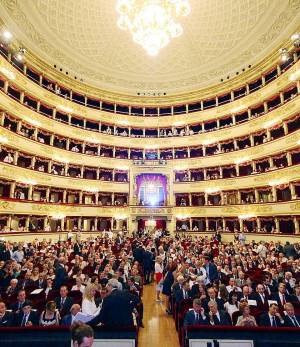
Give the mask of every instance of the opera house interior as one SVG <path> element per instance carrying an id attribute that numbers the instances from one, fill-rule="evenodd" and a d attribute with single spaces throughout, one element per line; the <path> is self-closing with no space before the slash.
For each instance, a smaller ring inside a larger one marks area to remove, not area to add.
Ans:
<path id="1" fill-rule="evenodd" d="M 0 346 L 145 347 L 287 347 L 300 346 L 300 0 L 0 0 Z"/>

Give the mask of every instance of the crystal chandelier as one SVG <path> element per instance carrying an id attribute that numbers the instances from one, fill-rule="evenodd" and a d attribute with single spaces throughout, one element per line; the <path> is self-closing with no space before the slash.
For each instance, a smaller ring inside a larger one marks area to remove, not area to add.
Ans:
<path id="1" fill-rule="evenodd" d="M 186 16 L 192 11 L 188 0 L 117 0 L 117 11 L 120 15 L 117 23 L 120 29 L 130 31 L 134 41 L 142 46 L 146 50 L 148 54 L 153 56 L 157 55 L 160 49 L 164 47 L 169 43 L 171 38 L 179 37 L 183 31 L 182 26 L 176 22 L 177 17 Z"/>

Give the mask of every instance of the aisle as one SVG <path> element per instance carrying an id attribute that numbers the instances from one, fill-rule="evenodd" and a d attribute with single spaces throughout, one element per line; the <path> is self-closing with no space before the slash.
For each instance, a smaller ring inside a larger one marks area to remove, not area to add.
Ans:
<path id="1" fill-rule="evenodd" d="M 155 284 L 145 285 L 143 294 L 144 312 L 144 318 L 143 322 L 145 327 L 139 330 L 139 347 L 179 347 L 178 337 L 173 317 L 166 314 L 165 307 L 163 303 L 157 303 L 155 300 Z"/>

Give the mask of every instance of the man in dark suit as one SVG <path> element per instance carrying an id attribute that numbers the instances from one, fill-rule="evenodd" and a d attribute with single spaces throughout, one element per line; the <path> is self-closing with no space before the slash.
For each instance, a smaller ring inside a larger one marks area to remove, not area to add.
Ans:
<path id="1" fill-rule="evenodd" d="M 191 298 L 189 285 L 189 281 L 188 280 L 184 282 L 182 288 L 176 291 L 175 293 L 175 297 L 176 303 L 179 303 L 184 300 L 187 299 Z"/>
<path id="2" fill-rule="evenodd" d="M 209 301 L 208 305 L 209 309 L 209 312 L 207 316 L 207 319 L 210 325 L 232 325 L 231 319 L 229 315 L 226 311 L 220 310 L 219 312 L 217 304 L 215 301 Z"/>
<path id="3" fill-rule="evenodd" d="M 204 310 L 201 306 L 201 300 L 198 298 L 197 298 L 193 300 L 193 309 L 190 309 L 186 314 L 184 320 L 184 326 L 195 325 L 208 325 L 207 317 L 205 315 Z"/>
<path id="4" fill-rule="evenodd" d="M 55 289 L 59 289 L 62 285 L 66 284 L 68 277 L 67 273 L 64 267 L 64 261 L 65 261 L 64 257 L 60 257 L 56 265 L 55 272 L 54 287 Z"/>
<path id="5" fill-rule="evenodd" d="M 64 316 L 61 321 L 61 325 L 67 326 L 71 326 L 72 325 L 74 321 L 74 317 L 75 317 L 77 313 L 81 311 L 81 308 L 79 304 L 73 304 L 70 310 L 70 314 Z"/>
<path id="6" fill-rule="evenodd" d="M 31 273 L 30 272 L 26 272 L 24 276 L 24 279 L 20 281 L 19 281 L 18 285 L 19 289 L 22 289 L 27 290 L 28 288 L 32 288 L 34 287 L 34 283 L 32 279 L 29 277 L 31 277 Z"/>
<path id="7" fill-rule="evenodd" d="M 144 272 L 145 284 L 149 284 L 151 281 L 152 264 L 153 258 L 153 253 L 151 252 L 151 248 L 148 246 L 145 251 L 143 255 L 143 266 Z"/>
<path id="8" fill-rule="evenodd" d="M 207 298 L 203 300 L 202 305 L 206 313 L 210 312 L 209 311 L 208 303 L 211 301 L 215 302 L 219 311 L 223 311 L 224 309 L 224 302 L 223 300 L 216 297 L 216 293 L 215 289 L 211 287 L 211 288 L 208 289 L 207 294 L 208 292 L 208 296 Z"/>
<path id="9" fill-rule="evenodd" d="M 132 315 L 135 305 L 136 300 L 136 296 L 132 295 L 127 291 L 118 290 L 119 284 L 116 279 L 110 279 L 107 284 L 107 288 L 109 295 L 103 299 L 102 307 L 100 312 L 95 318 L 91 320 L 88 324 L 92 326 L 98 325 L 100 322 L 104 325 L 113 327 L 118 326 L 133 326 L 133 315 Z"/>
<path id="10" fill-rule="evenodd" d="M 284 317 L 284 325 L 285 327 L 289 327 L 300 328 L 300 316 L 296 315 L 295 314 L 294 306 L 290 303 L 286 303 L 284 307 L 286 314 Z"/>
<path id="11" fill-rule="evenodd" d="M 42 273 L 39 274 L 39 279 L 35 281 L 34 282 L 34 287 L 38 289 L 46 289 L 47 285 L 47 280 L 46 282 L 45 275 Z"/>
<path id="12" fill-rule="evenodd" d="M 249 295 L 249 299 L 254 300 L 256 300 L 257 304 L 257 306 L 259 309 L 266 310 L 268 307 L 268 300 L 269 298 L 265 291 L 265 289 L 264 285 L 260 284 L 258 284 L 256 288 L 256 292 Z"/>
<path id="13" fill-rule="evenodd" d="M 17 300 L 17 302 L 11 305 L 10 308 L 13 312 L 17 312 L 17 313 L 21 310 L 23 305 L 26 300 L 26 294 L 25 290 L 22 289 L 18 291 Z"/>
<path id="14" fill-rule="evenodd" d="M 269 327 L 281 327 L 284 325 L 284 321 L 280 314 L 279 313 L 278 305 L 274 303 L 270 305 L 268 313 L 262 314 L 260 318 L 259 324 L 260 326 Z"/>
<path id="15" fill-rule="evenodd" d="M 206 285 L 208 284 L 212 284 L 214 281 L 218 279 L 218 274 L 217 267 L 214 263 L 210 261 L 208 257 L 205 257 L 204 269 L 206 270 L 207 279 L 206 280 Z"/>
<path id="16" fill-rule="evenodd" d="M 286 286 L 284 283 L 280 283 L 278 287 L 278 292 L 273 294 L 271 299 L 277 301 L 278 305 L 282 310 L 284 306 L 284 305 L 289 302 L 292 302 L 292 298 L 286 291 Z"/>
<path id="17" fill-rule="evenodd" d="M 22 306 L 22 310 L 17 314 L 15 318 L 15 322 L 14 326 L 21 327 L 31 326 L 35 326 L 38 325 L 39 321 L 38 316 L 36 312 L 32 311 L 32 305 L 30 301 L 25 301 Z"/>
<path id="18" fill-rule="evenodd" d="M 12 321 L 12 314 L 8 312 L 6 312 L 6 306 L 4 302 L 2 301 L 0 301 L 0 328 L 2 327 L 6 327 L 11 325 Z"/>
<path id="19" fill-rule="evenodd" d="M 55 298 L 55 300 L 56 306 L 60 313 L 61 317 L 62 317 L 67 314 L 70 310 L 73 303 L 73 299 L 70 297 L 68 297 L 68 291 L 67 287 L 63 285 L 60 289 L 60 296 Z"/>

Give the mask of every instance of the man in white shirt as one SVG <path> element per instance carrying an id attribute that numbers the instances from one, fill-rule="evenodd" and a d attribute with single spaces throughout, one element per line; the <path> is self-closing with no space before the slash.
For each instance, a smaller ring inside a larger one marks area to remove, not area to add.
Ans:
<path id="1" fill-rule="evenodd" d="M 236 282 L 237 281 L 233 278 L 230 278 L 229 283 L 228 287 L 227 285 L 226 288 L 228 292 L 229 293 L 230 293 L 234 290 L 238 292 L 241 292 L 242 291 L 240 287 L 237 287 Z"/>

